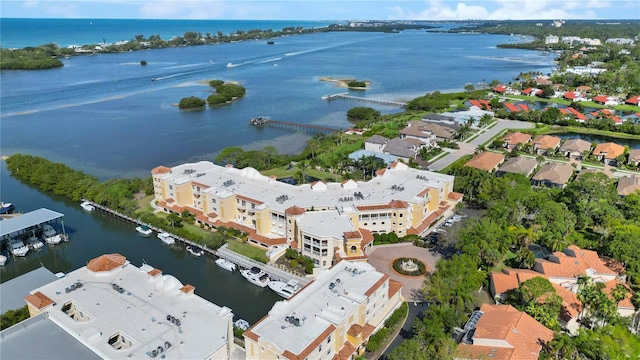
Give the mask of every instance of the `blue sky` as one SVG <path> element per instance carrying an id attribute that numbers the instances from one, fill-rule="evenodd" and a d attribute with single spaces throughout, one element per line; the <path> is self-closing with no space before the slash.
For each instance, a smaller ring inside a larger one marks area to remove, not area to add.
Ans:
<path id="1" fill-rule="evenodd" d="M 265 0 L 259 1 L 239 0 L 68 0 L 0 0 L 0 17 L 58 18 L 119 18 L 152 19 L 221 19 L 236 20 L 242 19 L 297 20 L 336 20 L 359 19 L 403 20 L 529 19 L 640 19 L 640 0 L 464 0 L 412 0 L 408 1 L 370 0 Z"/>

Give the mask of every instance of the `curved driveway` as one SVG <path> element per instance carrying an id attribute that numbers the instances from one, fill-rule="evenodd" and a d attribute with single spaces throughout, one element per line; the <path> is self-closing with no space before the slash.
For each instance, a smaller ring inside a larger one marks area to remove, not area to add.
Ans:
<path id="1" fill-rule="evenodd" d="M 428 166 L 428 170 L 435 171 L 441 170 L 465 155 L 469 155 L 474 153 L 477 147 L 487 142 L 494 137 L 508 129 L 526 129 L 535 127 L 533 123 L 520 121 L 498 119 L 498 123 L 490 129 L 480 129 L 480 134 L 472 140 L 467 143 L 463 142 L 458 143 L 460 147 L 457 151 L 452 152 Z"/>
<path id="2" fill-rule="evenodd" d="M 392 262 L 396 259 L 402 257 L 416 258 L 426 264 L 430 272 L 434 271 L 436 262 L 440 259 L 438 253 L 431 253 L 428 249 L 414 246 L 412 243 L 398 243 L 400 244 L 380 245 L 376 246 L 368 253 L 369 259 L 369 263 L 379 271 L 390 276 L 394 280 L 401 282 L 403 284 L 402 295 L 408 302 L 417 301 L 421 301 L 419 296 L 415 295 L 423 287 L 424 277 L 415 277 L 403 276 L 393 270 Z"/>

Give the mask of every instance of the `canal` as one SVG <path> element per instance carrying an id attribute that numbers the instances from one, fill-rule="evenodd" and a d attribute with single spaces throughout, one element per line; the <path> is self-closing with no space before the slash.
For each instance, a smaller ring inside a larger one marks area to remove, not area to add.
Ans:
<path id="1" fill-rule="evenodd" d="M 91 259 L 106 253 L 121 253 L 133 264 L 139 266 L 144 262 L 162 270 L 164 273 L 173 275 L 184 284 L 190 283 L 196 287 L 196 294 L 218 305 L 230 307 L 237 318 L 243 318 L 251 324 L 255 323 L 267 313 L 275 302 L 282 299 L 268 288 L 260 288 L 247 282 L 238 272 L 231 273 L 216 266 L 213 257 L 207 255 L 197 258 L 186 252 L 182 244 L 167 246 L 154 236 L 145 238 L 136 234 L 135 225 L 97 210 L 92 213 L 85 213 L 78 204 L 51 193 L 42 193 L 36 188 L 20 181 L 10 175 L 5 162 L 0 161 L 0 178 L 2 189 L 2 201 L 15 203 L 16 211 L 27 212 L 44 207 L 64 214 L 63 220 L 65 228 L 70 238 L 69 242 L 56 245 L 45 245 L 41 251 L 37 252 L 30 251 L 26 257 L 14 259 L 10 256 L 6 264 L 0 267 L 0 282 L 4 282 L 43 265 L 53 272 L 69 272 L 85 265 Z"/>

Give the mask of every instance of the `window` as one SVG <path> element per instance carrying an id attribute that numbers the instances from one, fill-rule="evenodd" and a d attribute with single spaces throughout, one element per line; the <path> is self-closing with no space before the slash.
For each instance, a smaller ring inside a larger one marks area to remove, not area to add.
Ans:
<path id="1" fill-rule="evenodd" d="M 403 214 L 401 213 L 400 212 L 399 217 L 403 217 Z"/>
<path id="2" fill-rule="evenodd" d="M 214 205 L 217 201 L 216 199 L 211 199 L 211 201 Z"/>
<path id="3" fill-rule="evenodd" d="M 173 185 L 169 185 L 169 189 L 172 190 L 173 189 Z"/>
<path id="4" fill-rule="evenodd" d="M 322 350 L 322 346 L 320 343 L 319 348 L 319 352 L 323 351 Z"/>
<path id="5" fill-rule="evenodd" d="M 119 332 L 116 332 L 115 334 L 111 336 L 108 340 L 108 344 L 110 345 L 117 350 L 125 350 L 131 348 L 131 347 L 134 343 L 129 339 L 125 338 L 124 335 Z"/>
<path id="6" fill-rule="evenodd" d="M 327 344 L 331 342 L 331 335 L 329 335 L 327 339 Z"/>

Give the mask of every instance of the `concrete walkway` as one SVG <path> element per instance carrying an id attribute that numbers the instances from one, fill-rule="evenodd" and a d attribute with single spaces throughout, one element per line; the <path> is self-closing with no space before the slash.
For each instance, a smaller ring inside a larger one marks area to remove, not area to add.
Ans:
<path id="1" fill-rule="evenodd" d="M 393 268 L 393 260 L 403 257 L 415 258 L 421 261 L 427 265 L 428 271 L 433 272 L 435 269 L 435 264 L 440 258 L 437 253 L 431 253 L 428 249 L 414 246 L 412 243 L 399 243 L 401 244 L 379 245 L 374 247 L 369 253 L 369 263 L 379 271 L 390 276 L 394 280 L 401 282 L 403 284 L 402 295 L 408 302 L 421 301 L 415 294 L 423 287 L 424 277 L 413 277 L 400 275 Z"/>

